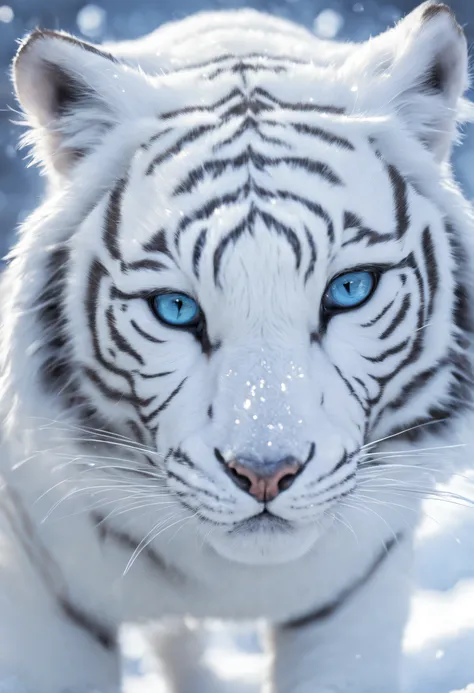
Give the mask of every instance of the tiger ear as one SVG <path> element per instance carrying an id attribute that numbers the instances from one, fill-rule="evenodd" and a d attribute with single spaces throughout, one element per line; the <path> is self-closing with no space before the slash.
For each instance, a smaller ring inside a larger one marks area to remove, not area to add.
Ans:
<path id="1" fill-rule="evenodd" d="M 107 131 L 131 115 L 131 111 L 136 108 L 140 78 L 139 74 L 121 64 L 116 58 L 90 44 L 82 42 L 67 34 L 43 30 L 34 30 L 20 46 L 13 64 L 13 77 L 16 93 L 32 131 L 24 140 L 34 145 L 36 158 L 42 161 L 47 170 L 52 168 L 63 175 L 68 175 L 74 164 L 97 146 Z"/>
<path id="2" fill-rule="evenodd" d="M 395 110 L 408 128 L 433 154 L 436 160 L 441 162 L 449 157 L 456 134 L 456 123 L 467 118 L 468 104 L 461 99 L 468 86 L 468 63 L 466 38 L 451 9 L 443 4 L 425 2 L 411 13 L 394 28 L 364 44 L 350 69 L 355 81 L 361 70 L 368 78 L 361 104 L 373 112 L 385 113 Z"/>

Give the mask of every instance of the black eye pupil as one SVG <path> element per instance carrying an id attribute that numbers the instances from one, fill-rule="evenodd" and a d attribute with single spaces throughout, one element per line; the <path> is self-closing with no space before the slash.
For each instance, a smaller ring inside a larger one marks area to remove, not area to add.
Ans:
<path id="1" fill-rule="evenodd" d="M 348 295 L 349 294 L 351 293 L 351 286 L 352 282 L 347 282 L 343 284 L 343 285 Z"/>

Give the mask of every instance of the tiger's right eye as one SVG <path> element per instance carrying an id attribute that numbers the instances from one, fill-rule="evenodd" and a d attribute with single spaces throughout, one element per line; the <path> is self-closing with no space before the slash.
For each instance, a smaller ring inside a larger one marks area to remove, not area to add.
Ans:
<path id="1" fill-rule="evenodd" d="M 151 300 L 152 309 L 158 318 L 165 324 L 175 327 L 188 327 L 196 325 L 199 321 L 201 316 L 201 312 L 198 303 L 187 294 L 176 292 L 166 292 L 154 296 Z"/>
<path id="2" fill-rule="evenodd" d="M 343 273 L 335 278 L 329 285 L 323 301 L 323 307 L 329 311 L 338 311 L 354 309 L 360 306 L 370 298 L 377 284 L 374 272 L 362 270 Z"/>

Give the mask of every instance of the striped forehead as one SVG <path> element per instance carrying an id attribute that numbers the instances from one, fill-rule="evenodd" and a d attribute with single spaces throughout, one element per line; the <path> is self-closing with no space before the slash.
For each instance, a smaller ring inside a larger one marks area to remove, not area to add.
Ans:
<path id="1" fill-rule="evenodd" d="M 178 264 L 198 277 L 201 265 L 209 254 L 213 254 L 212 270 L 216 279 L 224 259 L 241 241 L 253 239 L 255 252 L 275 253 L 280 256 L 286 252 L 294 259 L 293 267 L 299 269 L 304 253 L 316 254 L 322 262 L 346 246 L 356 243 L 364 247 L 378 238 L 386 241 L 398 238 L 400 232 L 395 229 L 409 193 L 400 173 L 379 159 L 368 144 L 353 137 L 353 149 L 343 149 L 316 141 L 309 150 L 307 141 L 293 143 L 291 155 L 268 153 L 257 145 L 246 145 L 232 156 L 223 157 L 213 154 L 213 144 L 204 138 L 200 145 L 196 163 L 189 160 L 196 152 L 183 151 L 149 175 L 144 174 L 143 158 L 156 159 L 156 152 L 140 152 L 132 164 L 128 175 L 110 195 L 107 212 L 109 230 L 114 226 L 114 242 L 129 260 L 164 252 L 172 256 Z"/>
<path id="2" fill-rule="evenodd" d="M 323 101 L 284 99 L 286 79 L 277 78 L 272 61 L 247 70 L 254 63 L 247 59 L 237 71 L 217 67 L 209 93 L 204 88 L 194 103 L 188 93 L 186 104 L 160 114 L 156 131 L 136 152 L 125 178 L 117 186 L 108 200 L 105 240 L 111 255 L 127 263 L 173 264 L 197 281 L 203 271 L 219 286 L 223 273 L 228 278 L 234 264 L 237 272 L 258 254 L 269 273 L 273 267 L 280 275 L 283 269 L 298 273 L 306 284 L 319 262 L 325 273 L 336 255 L 376 245 L 380 241 L 399 240 L 408 226 L 407 207 L 408 187 L 399 172 L 379 157 L 366 124 L 342 115 L 343 107 Z M 255 82 L 264 66 L 274 80 L 272 91 Z"/>

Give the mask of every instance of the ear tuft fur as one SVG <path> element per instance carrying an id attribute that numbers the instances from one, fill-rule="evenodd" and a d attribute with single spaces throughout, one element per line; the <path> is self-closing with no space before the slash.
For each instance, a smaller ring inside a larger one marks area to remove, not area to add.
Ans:
<path id="1" fill-rule="evenodd" d="M 457 23 L 455 15 L 451 8 L 447 5 L 442 3 L 426 3 L 422 13 L 422 20 L 427 21 L 443 13 L 448 14 L 452 20 L 458 27 L 462 33 L 462 30 Z"/>
<path id="2" fill-rule="evenodd" d="M 406 127 L 432 152 L 435 159 L 440 162 L 448 158 L 457 133 L 456 126 L 466 111 L 462 97 L 468 86 L 468 66 L 466 38 L 451 9 L 445 4 L 425 2 L 407 16 L 394 28 L 362 45 L 358 52 L 352 57 L 347 69 L 356 83 L 361 72 L 369 79 L 359 101 L 359 107 L 363 106 L 372 112 L 387 115 L 394 110 L 405 123 Z"/>
<path id="3" fill-rule="evenodd" d="M 136 106 L 142 81 L 137 73 L 121 64 L 113 55 L 93 45 L 79 40 L 65 33 L 36 28 L 21 44 L 13 64 L 13 79 L 16 93 L 31 129 L 24 142 L 33 144 L 36 156 L 49 172 L 67 176 L 75 163 L 100 143 L 106 132 L 130 115 L 132 105 Z"/>

